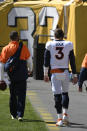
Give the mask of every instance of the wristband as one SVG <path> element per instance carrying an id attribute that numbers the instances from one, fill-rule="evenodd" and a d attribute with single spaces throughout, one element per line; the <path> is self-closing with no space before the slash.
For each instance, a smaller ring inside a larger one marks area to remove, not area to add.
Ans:
<path id="1" fill-rule="evenodd" d="M 44 67 L 44 76 L 48 76 L 48 67 Z"/>
<path id="2" fill-rule="evenodd" d="M 77 74 L 72 74 L 73 77 L 77 77 Z"/>

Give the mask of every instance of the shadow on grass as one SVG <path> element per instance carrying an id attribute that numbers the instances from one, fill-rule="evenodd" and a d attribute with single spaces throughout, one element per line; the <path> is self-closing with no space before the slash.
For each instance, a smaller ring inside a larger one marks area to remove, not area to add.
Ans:
<path id="1" fill-rule="evenodd" d="M 20 122 L 44 122 L 45 124 L 45 121 L 41 120 L 36 120 L 28 119 L 24 119 Z"/>

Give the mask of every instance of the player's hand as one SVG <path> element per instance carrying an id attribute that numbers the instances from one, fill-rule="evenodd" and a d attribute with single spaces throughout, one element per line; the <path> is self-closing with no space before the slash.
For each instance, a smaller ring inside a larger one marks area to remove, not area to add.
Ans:
<path id="1" fill-rule="evenodd" d="M 44 76 L 44 81 L 47 82 L 49 82 L 49 76 L 44 75 L 46 76 Z"/>
<path id="2" fill-rule="evenodd" d="M 74 85 L 75 84 L 78 82 L 78 78 L 76 77 L 74 77 L 72 81 Z"/>
<path id="3" fill-rule="evenodd" d="M 33 73 L 32 71 L 28 71 L 28 77 L 32 77 Z"/>

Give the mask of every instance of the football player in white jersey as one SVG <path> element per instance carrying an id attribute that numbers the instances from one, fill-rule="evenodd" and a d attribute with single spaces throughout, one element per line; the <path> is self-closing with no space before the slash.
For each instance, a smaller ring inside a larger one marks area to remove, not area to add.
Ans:
<path id="1" fill-rule="evenodd" d="M 68 92 L 69 84 L 69 61 L 70 63 L 73 75 L 73 83 L 76 84 L 77 82 L 77 76 L 76 71 L 75 58 L 73 49 L 73 45 L 72 42 L 63 40 L 64 36 L 63 30 L 59 28 L 57 29 L 56 29 L 54 34 L 55 38 L 56 39 L 52 41 L 48 41 L 46 44 L 44 56 L 44 78 L 45 82 L 48 82 L 49 80 L 48 72 L 50 66 L 51 68 L 50 72 L 51 74 L 51 81 L 52 89 L 54 96 L 55 106 L 57 113 L 58 119 L 56 125 L 57 126 L 62 126 L 64 122 L 66 125 L 69 121 L 68 120 L 68 116 L 69 98 Z"/>

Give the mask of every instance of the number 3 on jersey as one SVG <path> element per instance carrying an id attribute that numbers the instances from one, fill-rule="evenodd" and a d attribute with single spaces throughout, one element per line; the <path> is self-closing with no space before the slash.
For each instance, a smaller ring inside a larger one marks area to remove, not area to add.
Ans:
<path id="1" fill-rule="evenodd" d="M 57 52 L 58 51 L 56 55 L 55 54 L 56 59 L 60 60 L 61 59 L 64 57 L 64 53 L 62 51 L 64 47 L 56 47 Z"/>

